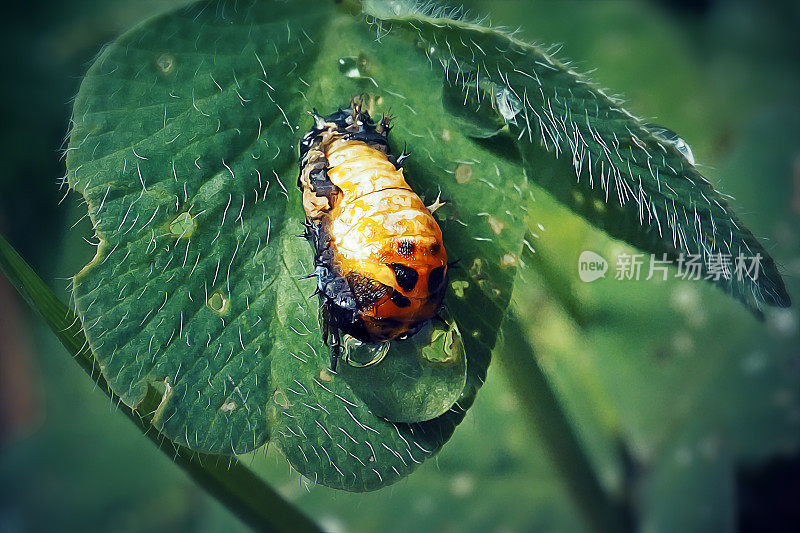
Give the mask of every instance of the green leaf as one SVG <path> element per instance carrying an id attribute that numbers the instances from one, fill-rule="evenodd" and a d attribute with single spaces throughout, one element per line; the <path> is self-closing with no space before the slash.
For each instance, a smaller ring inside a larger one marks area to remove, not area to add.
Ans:
<path id="1" fill-rule="evenodd" d="M 797 389 L 798 374 L 790 370 L 796 363 L 796 315 L 793 310 L 767 309 L 765 323 L 755 322 L 745 311 L 709 286 L 676 280 L 643 282 L 606 279 L 584 284 L 574 275 L 579 250 L 596 250 L 607 257 L 627 248 L 590 227 L 550 199 L 539 197 L 536 216 L 547 229 L 536 242 L 536 253 L 522 258 L 531 266 L 515 289 L 517 309 L 563 408 L 571 416 L 599 473 L 622 467 L 611 446 L 623 441 L 639 471 L 637 509 L 643 523 L 655 523 L 660 530 L 719 529 L 730 517 L 729 513 L 736 505 L 732 483 L 737 477 L 735 470 L 797 449 L 800 435 L 790 421 L 798 406 L 797 398 L 788 392 Z M 789 159 L 765 157 L 761 154 L 792 153 L 789 139 L 797 137 L 799 121 L 775 110 L 758 117 L 750 128 L 743 129 L 730 158 L 718 165 L 734 188 L 753 188 L 750 176 L 771 163 L 781 167 L 768 175 L 783 176 L 775 188 L 790 186 L 791 173 L 780 174 Z M 774 227 L 793 217 L 791 203 L 761 197 L 764 209 L 755 209 L 753 217 L 761 227 Z M 784 263 L 796 254 L 796 242 L 788 239 L 776 241 L 772 253 Z M 752 196 L 738 191 L 738 196 L 754 201 Z"/>
<path id="2" fill-rule="evenodd" d="M 584 448 L 573 431 L 569 420 L 549 382 L 516 314 L 511 314 L 503 325 L 504 341 L 500 356 L 511 387 L 522 400 L 529 421 L 545 444 L 545 449 L 581 512 L 586 524 L 594 531 L 632 531 L 634 519 L 629 502 L 613 500 L 603 488 L 590 463 Z"/>
<path id="3" fill-rule="evenodd" d="M 417 40 L 433 64 L 441 66 L 448 80 L 447 89 L 456 93 L 448 98 L 450 111 L 460 102 L 459 120 L 473 122 L 467 133 L 483 139 L 507 124 L 507 134 L 498 134 L 493 144 L 506 155 L 519 152 L 530 179 L 593 224 L 639 248 L 676 262 L 680 256 L 698 255 L 701 259 L 701 274 L 756 312 L 764 304 L 785 307 L 791 302 L 773 259 L 729 207 L 726 201 L 699 172 L 685 144 L 667 129 L 645 123 L 625 110 L 619 100 L 612 98 L 582 75 L 537 46 L 518 40 L 514 35 L 460 18 L 458 12 L 415 1 L 389 2 L 365 0 L 364 11 L 379 20 L 380 34 L 400 27 Z M 755 260 L 761 265 L 757 273 L 736 272 L 738 257 L 746 268 Z"/>
<path id="4" fill-rule="evenodd" d="M 416 422 L 430 420 L 447 412 L 458 400 L 465 386 L 467 370 L 463 343 L 457 324 L 451 320 L 443 324 L 431 322 L 422 330 L 406 341 L 391 344 L 382 364 L 360 368 L 344 364 L 339 372 L 343 378 L 375 415 L 397 422 Z M 357 357 L 363 361 L 370 361 L 374 355 L 374 349 L 367 349 L 366 345 L 346 347 L 350 357 Z"/>
<path id="5" fill-rule="evenodd" d="M 164 442 L 163 436 L 152 430 L 152 406 L 158 403 L 158 396 L 152 388 L 139 411 L 123 404 L 100 373 L 98 364 L 88 347 L 80 319 L 55 296 L 52 291 L 8 243 L 0 235 L 0 269 L 25 300 L 44 320 L 75 360 L 122 412 L 164 453 L 180 466 L 197 482 L 224 503 L 244 521 L 258 530 L 279 532 L 292 531 L 316 532 L 318 528 L 302 514 L 296 510 L 277 493 L 234 458 L 221 462 L 218 457 L 200 453 L 170 442 Z"/>
<path id="6" fill-rule="evenodd" d="M 75 302 L 90 345 L 109 384 L 127 406 L 138 406 L 153 386 L 164 393 L 154 419 L 155 426 L 174 442 L 206 453 L 244 453 L 273 439 L 296 469 L 318 483 L 349 490 L 371 490 L 401 479 L 443 446 L 471 404 L 484 376 L 510 294 L 524 230 L 524 212 L 509 207 L 526 203 L 515 166 L 472 144 L 442 107 L 443 77 L 410 42 L 390 36 L 378 44 L 367 25 L 326 3 L 261 1 L 244 7 L 235 2 L 203 2 L 143 23 L 108 46 L 89 70 L 76 100 L 67 161 L 69 186 L 84 196 L 99 244 L 96 257 L 74 279 Z M 367 90 L 372 115 L 391 110 L 397 117 L 391 140 L 396 149 L 405 144 L 417 156 L 406 164 L 409 183 L 429 202 L 440 193 L 448 203 L 439 213 L 449 257 L 461 259 L 462 269 L 454 270 L 446 303 L 463 336 L 468 375 L 456 402 L 446 413 L 424 423 L 401 423 L 441 412 L 443 399 L 453 400 L 454 381 L 447 372 L 432 378 L 443 385 L 434 402 L 400 394 L 392 399 L 395 423 L 378 416 L 353 384 L 359 377 L 329 372 L 329 350 L 321 341 L 313 282 L 298 279 L 312 270 L 312 250 L 297 236 L 304 216 L 295 184 L 297 143 L 311 122 L 308 111 L 330 112 Z"/>

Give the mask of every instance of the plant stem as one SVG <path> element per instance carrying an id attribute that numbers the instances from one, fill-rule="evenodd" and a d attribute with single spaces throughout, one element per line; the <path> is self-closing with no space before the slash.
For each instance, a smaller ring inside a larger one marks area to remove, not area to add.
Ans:
<path id="1" fill-rule="evenodd" d="M 517 317 L 513 313 L 508 315 L 503 326 L 504 342 L 498 358 L 509 382 L 520 400 L 533 427 L 543 443 L 547 453 L 588 526 L 594 531 L 619 533 L 633 531 L 633 520 L 629 509 L 620 502 L 615 501 L 604 491 L 584 450 L 544 373 Z"/>
<path id="2" fill-rule="evenodd" d="M 44 320 L 75 360 L 122 412 L 166 455 L 175 462 L 199 484 L 219 500 L 243 521 L 258 531 L 303 533 L 321 531 L 314 523 L 272 489 L 235 458 L 199 453 L 174 443 L 163 437 L 150 423 L 150 415 L 136 410 L 124 404 L 112 390 L 104 378 L 86 340 L 80 319 L 61 301 L 0 234 L 0 269 L 23 298 Z"/>

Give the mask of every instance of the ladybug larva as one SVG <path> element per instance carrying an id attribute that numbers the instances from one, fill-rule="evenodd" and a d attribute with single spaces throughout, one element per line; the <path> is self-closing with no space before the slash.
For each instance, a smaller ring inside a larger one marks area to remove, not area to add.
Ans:
<path id="1" fill-rule="evenodd" d="M 361 98 L 354 98 L 347 109 L 340 109 L 325 118 L 313 113 L 315 124 L 300 142 L 300 170 L 298 185 L 301 190 L 306 218 L 304 235 L 314 247 L 315 269 L 320 297 L 324 341 L 331 346 L 331 368 L 335 370 L 341 347 L 341 332 L 365 343 L 380 343 L 413 335 L 439 313 L 445 292 L 448 264 L 440 227 L 432 215 L 439 202 L 428 208 L 406 182 L 402 163 L 408 155 L 392 156 L 387 140 L 391 121 L 385 115 L 377 125 L 363 108 Z"/>

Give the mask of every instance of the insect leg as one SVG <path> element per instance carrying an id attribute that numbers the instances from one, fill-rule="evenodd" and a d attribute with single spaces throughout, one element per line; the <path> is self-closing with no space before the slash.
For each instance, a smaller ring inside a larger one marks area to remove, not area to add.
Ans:
<path id="1" fill-rule="evenodd" d="M 334 324 L 330 332 L 332 337 L 331 348 L 331 370 L 335 372 L 336 370 L 338 360 L 340 357 L 341 344 L 340 339 L 340 333 L 338 328 Z"/>

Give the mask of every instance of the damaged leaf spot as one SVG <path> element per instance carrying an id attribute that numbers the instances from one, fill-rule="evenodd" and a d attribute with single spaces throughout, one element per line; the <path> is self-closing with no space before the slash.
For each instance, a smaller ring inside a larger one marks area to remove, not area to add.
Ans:
<path id="1" fill-rule="evenodd" d="M 193 216 L 188 212 L 182 212 L 170 223 L 169 228 L 171 235 L 179 239 L 190 239 L 196 229 L 197 225 Z"/>
<path id="2" fill-rule="evenodd" d="M 175 67 L 176 59 L 172 54 L 168 53 L 163 53 L 158 56 L 156 60 L 156 64 L 160 71 L 164 74 L 169 74 L 174 71 Z"/>
<path id="3" fill-rule="evenodd" d="M 471 180 L 472 174 L 472 170 L 471 165 L 466 164 L 462 163 L 457 166 L 455 172 L 455 179 L 457 183 L 461 184 L 465 184 Z"/>
<path id="4" fill-rule="evenodd" d="M 217 313 L 221 315 L 226 314 L 230 306 L 230 300 L 220 292 L 216 291 L 209 298 L 207 304 L 210 309 Z"/>

